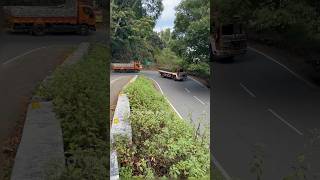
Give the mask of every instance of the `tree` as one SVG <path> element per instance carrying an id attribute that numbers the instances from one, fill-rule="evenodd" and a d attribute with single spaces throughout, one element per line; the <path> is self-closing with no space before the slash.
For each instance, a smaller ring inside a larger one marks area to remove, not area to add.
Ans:
<path id="1" fill-rule="evenodd" d="M 171 49 L 179 55 L 184 57 L 182 58 L 189 63 L 209 62 L 209 44 L 210 24 L 209 20 L 210 14 L 210 1 L 208 0 L 199 1 L 195 0 L 185 0 L 180 3 L 176 10 L 177 10 L 173 35 L 174 41 L 175 41 L 172 46 L 181 45 L 183 52 L 181 52 L 182 49 Z"/>
<path id="2" fill-rule="evenodd" d="M 156 39 L 153 30 L 155 23 L 156 19 L 159 17 L 162 10 L 163 9 L 161 0 L 137 0 L 133 1 L 125 0 L 114 0 L 112 4 L 112 21 L 111 25 L 112 35 L 112 53 L 113 61 L 130 61 L 134 59 L 137 60 L 151 59 L 153 57 L 154 47 L 153 45 L 161 46 L 160 42 L 156 42 L 160 39 Z"/>
<path id="3" fill-rule="evenodd" d="M 172 37 L 171 30 L 172 29 L 168 28 L 159 32 L 160 39 L 164 42 L 166 46 L 168 46 L 170 42 Z"/>

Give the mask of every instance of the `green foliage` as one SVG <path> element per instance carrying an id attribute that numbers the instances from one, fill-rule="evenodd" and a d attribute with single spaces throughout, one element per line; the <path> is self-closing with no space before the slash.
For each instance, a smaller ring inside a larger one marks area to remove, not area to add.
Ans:
<path id="1" fill-rule="evenodd" d="M 109 163 L 108 162 L 108 153 L 105 153 L 109 146 L 107 133 L 109 113 L 109 103 L 108 98 L 109 94 L 108 77 L 109 72 L 107 67 L 109 58 L 107 54 L 108 50 L 105 46 L 99 45 L 94 45 L 90 50 L 88 55 L 82 60 L 75 65 L 59 68 L 54 74 L 52 79 L 44 85 L 40 87 L 39 94 L 43 96 L 47 99 L 52 99 L 54 104 L 54 109 L 58 117 L 61 121 L 64 142 L 65 154 L 68 161 L 60 179 L 102 179 L 107 175 Z"/>
<path id="2" fill-rule="evenodd" d="M 112 20 L 111 24 L 112 38 L 112 57 L 114 61 L 123 61 L 125 60 L 130 61 L 134 59 L 142 61 L 144 59 L 153 59 L 153 52 L 155 48 L 163 46 L 153 31 L 155 24 L 156 19 L 158 18 L 163 8 L 161 0 L 137 0 L 133 1 L 121 0 L 116 0 L 112 5 Z"/>
<path id="3" fill-rule="evenodd" d="M 157 177 L 184 178 L 193 177 L 198 179 L 209 175 L 210 159 L 208 143 L 209 140 L 202 141 L 198 139 L 192 126 L 177 116 L 165 99 L 155 88 L 153 82 L 143 77 L 139 77 L 135 82 L 129 85 L 125 91 L 128 95 L 130 100 L 131 112 L 130 119 L 133 132 L 133 144 L 121 143 L 117 143 L 116 147 L 121 168 L 120 174 L 124 178 L 128 178 L 139 177 L 145 179 L 153 179 Z"/>
<path id="4" fill-rule="evenodd" d="M 170 43 L 172 37 L 171 30 L 172 29 L 168 28 L 159 32 L 160 39 L 165 43 L 166 47 L 168 47 Z"/>
<path id="5" fill-rule="evenodd" d="M 206 78 L 210 77 L 210 66 L 206 63 L 199 63 L 195 64 L 192 64 L 188 65 L 187 69 L 190 74 L 204 78 Z"/>
<path id="6" fill-rule="evenodd" d="M 161 67 L 165 68 L 170 69 L 175 67 L 176 68 L 181 66 L 182 60 L 182 59 L 178 57 L 177 55 L 168 48 L 164 48 L 163 50 L 158 50 L 155 55 L 155 59 L 157 64 Z"/>
<path id="7" fill-rule="evenodd" d="M 257 180 L 261 180 L 262 178 L 263 173 L 264 157 L 265 157 L 264 146 L 263 144 L 256 144 L 254 145 L 253 154 L 253 161 L 251 163 L 251 167 L 250 169 L 251 173 L 255 174 Z"/>
<path id="8" fill-rule="evenodd" d="M 190 73 L 204 77 L 208 78 L 211 75 L 207 69 L 210 55 L 209 48 L 210 21 L 210 1 L 208 0 L 201 1 L 191 0 L 185 0 L 180 3 L 177 8 L 174 30 L 171 36 L 172 36 L 168 44 L 172 51 L 174 51 L 177 55 L 183 59 L 183 66 L 188 69 L 193 70 Z M 167 35 L 164 31 L 163 36 Z"/>

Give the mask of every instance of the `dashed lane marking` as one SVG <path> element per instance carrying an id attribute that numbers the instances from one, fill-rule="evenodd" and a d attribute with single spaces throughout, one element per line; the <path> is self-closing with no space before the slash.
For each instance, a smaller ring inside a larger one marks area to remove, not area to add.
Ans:
<path id="1" fill-rule="evenodd" d="M 245 86 L 244 84 L 240 83 L 240 85 L 251 97 L 256 98 L 256 95 Z"/>
<path id="2" fill-rule="evenodd" d="M 205 105 L 205 103 L 197 97 L 196 96 L 192 96 L 202 104 Z"/>
<path id="3" fill-rule="evenodd" d="M 268 111 L 271 113 L 281 121 L 284 123 L 297 133 L 302 136 L 303 136 L 303 133 L 296 128 L 291 124 L 284 119 L 284 118 L 279 115 L 273 110 L 269 108 Z"/>

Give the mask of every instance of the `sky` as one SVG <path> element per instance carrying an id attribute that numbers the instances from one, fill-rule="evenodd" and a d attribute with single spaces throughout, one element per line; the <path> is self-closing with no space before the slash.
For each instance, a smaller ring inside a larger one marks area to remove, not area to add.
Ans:
<path id="1" fill-rule="evenodd" d="M 155 25 L 154 31 L 158 32 L 162 30 L 167 28 L 171 28 L 171 30 L 174 26 L 175 12 L 175 7 L 182 1 L 180 0 L 163 0 L 163 2 L 164 10 L 163 10 L 161 15 L 157 22 L 156 27 Z"/>

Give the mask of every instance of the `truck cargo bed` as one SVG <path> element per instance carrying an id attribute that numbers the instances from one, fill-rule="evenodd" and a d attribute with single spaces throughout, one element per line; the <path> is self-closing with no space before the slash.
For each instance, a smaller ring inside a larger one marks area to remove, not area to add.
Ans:
<path id="1" fill-rule="evenodd" d="M 69 0 L 65 5 L 57 6 L 5 6 L 4 9 L 5 13 L 11 16 L 16 17 L 76 17 L 77 15 L 77 4 L 78 4 L 77 0 Z"/>

